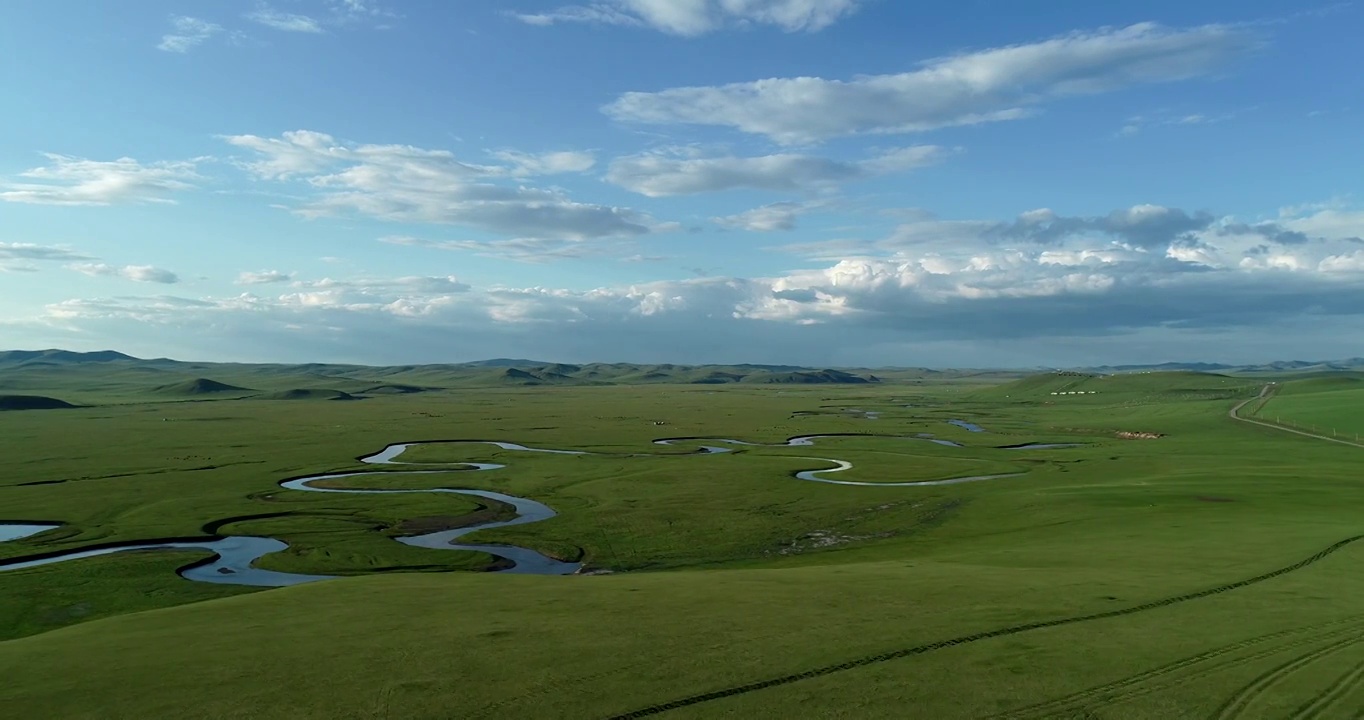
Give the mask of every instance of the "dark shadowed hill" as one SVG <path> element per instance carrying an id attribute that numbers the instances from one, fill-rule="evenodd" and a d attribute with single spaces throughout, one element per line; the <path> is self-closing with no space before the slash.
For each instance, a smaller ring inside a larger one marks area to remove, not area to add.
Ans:
<path id="1" fill-rule="evenodd" d="M 35 410 L 58 409 L 67 409 L 77 407 L 58 399 L 44 396 L 18 395 L 0 395 L 0 411 Z"/>
<path id="2" fill-rule="evenodd" d="M 873 381 L 869 378 L 842 371 L 830 369 L 811 371 L 797 371 L 781 372 L 761 371 L 744 376 L 741 382 L 750 383 L 773 384 L 865 384 Z"/>
<path id="3" fill-rule="evenodd" d="M 161 395 L 177 397 L 193 397 L 211 395 L 240 395 L 254 392 L 253 390 L 224 383 L 205 378 L 198 378 L 158 387 L 151 391 Z"/>
<path id="4" fill-rule="evenodd" d="M 469 367 L 498 368 L 517 368 L 547 366 L 555 364 L 545 361 L 541 361 L 521 359 L 501 358 L 469 362 L 460 364 Z"/>
<path id="5" fill-rule="evenodd" d="M 271 400 L 354 400 L 358 398 L 346 392 L 330 389 L 289 389 L 268 393 L 258 396 L 258 399 Z"/>
<path id="6" fill-rule="evenodd" d="M 429 389 L 412 385 L 398 384 L 383 384 L 359 390 L 359 394 L 374 395 L 401 395 L 425 392 Z"/>

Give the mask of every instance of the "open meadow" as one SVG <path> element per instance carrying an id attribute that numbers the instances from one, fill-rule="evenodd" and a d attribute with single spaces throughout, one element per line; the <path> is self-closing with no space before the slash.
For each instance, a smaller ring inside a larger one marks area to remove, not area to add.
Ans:
<path id="1" fill-rule="evenodd" d="M 1271 395 L 1255 408 L 1254 418 L 1311 432 L 1358 442 L 1364 441 L 1364 373 L 1325 373 L 1319 376 L 1291 380 L 1275 386 Z"/>
<path id="2" fill-rule="evenodd" d="M 373 378 L 358 370 L 216 366 L 188 371 L 119 364 L 0 372 L 0 394 L 47 397 L 78 407 L 0 412 L 0 524 L 58 526 L 0 543 L 0 712 L 11 717 L 110 718 L 604 718 L 659 717 L 1004 718 L 1346 717 L 1364 707 L 1364 544 L 1362 450 L 1230 419 L 1230 408 L 1259 395 L 1267 379 L 1185 372 L 1084 375 L 892 377 L 873 382 L 751 382 L 633 377 L 612 385 L 444 380 L 431 369 Z M 331 578 L 277 588 L 188 580 L 176 572 L 213 559 L 204 548 L 128 551 L 12 570 L 16 562 L 126 544 L 211 542 L 224 537 L 273 538 L 289 546 L 253 561 L 255 569 Z M 407 545 L 394 539 L 516 519 L 509 501 L 429 489 L 476 490 L 548 505 L 553 517 L 477 530 L 459 541 L 520 548 L 571 574 L 502 574 L 511 562 L 487 552 Z M 1360 428 L 1364 415 L 1349 387 L 1304 393 L 1288 379 L 1275 397 L 1247 410 Z M 393 443 L 413 443 L 392 457 L 374 457 Z"/>

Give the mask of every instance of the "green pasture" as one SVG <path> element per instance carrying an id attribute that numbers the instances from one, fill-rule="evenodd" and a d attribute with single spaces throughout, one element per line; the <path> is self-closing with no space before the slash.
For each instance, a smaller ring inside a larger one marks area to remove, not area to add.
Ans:
<path id="1" fill-rule="evenodd" d="M 1348 439 L 1364 438 L 1364 374 L 1333 374 L 1325 377 L 1285 381 L 1279 384 L 1274 395 L 1257 409 L 1255 415 L 1258 419 L 1271 421 L 1320 434 Z"/>
<path id="2" fill-rule="evenodd" d="M 1264 381 L 1193 372 L 1106 376 L 1046 375 L 1010 381 L 793 386 L 656 384 L 590 387 L 452 388 L 375 394 L 362 400 L 240 398 L 231 390 L 191 402 L 137 391 L 121 374 L 117 392 L 29 387 L 91 407 L 0 413 L 0 521 L 62 521 L 62 528 L 0 545 L 0 560 L 118 541 L 238 534 L 278 537 L 291 547 L 258 563 L 268 569 L 350 576 L 291 588 L 264 590 L 192 583 L 174 573 L 203 553 L 129 553 L 0 574 L 0 707 L 18 717 L 255 718 L 642 717 L 1050 718 L 1331 717 L 1364 705 L 1364 607 L 1356 601 L 1364 586 L 1359 450 L 1230 420 L 1228 408 L 1259 393 Z M 350 488 L 484 488 L 539 500 L 560 513 L 546 522 L 476 532 L 460 542 L 517 544 L 584 565 L 592 574 L 562 577 L 502 576 L 488 554 L 411 548 L 391 537 L 509 516 L 502 504 L 446 494 L 338 495 L 282 490 L 285 478 L 366 468 L 377 474 L 335 481 Z M 828 479 L 895 484 L 1017 472 L 1016 477 L 947 485 L 845 486 L 796 480 L 797 472 L 833 466 L 826 458 L 854 463 Z M 393 442 L 421 442 L 398 459 L 451 471 L 428 475 L 384 475 L 403 466 L 365 467 L 356 460 Z M 730 438 L 771 445 L 703 455 L 702 440 L 655 445 L 666 437 Z M 502 450 L 478 439 L 590 452 L 576 457 Z M 1295 393 L 1287 381 L 1266 407 L 1350 390 Z M 845 433 L 803 448 L 780 445 L 792 436 Z M 244 373 L 214 381 L 257 389 L 261 375 Z M 1070 449 L 1009 450 L 1033 442 L 1075 443 Z M 461 471 L 466 462 L 501 462 L 499 471 Z M 281 370 L 277 389 L 305 385 Z M 969 432 L 949 420 L 975 422 L 987 432 Z M 1121 432 L 1152 433 L 1159 439 L 1121 439 Z M 1342 421 L 1364 416 L 1337 402 Z"/>

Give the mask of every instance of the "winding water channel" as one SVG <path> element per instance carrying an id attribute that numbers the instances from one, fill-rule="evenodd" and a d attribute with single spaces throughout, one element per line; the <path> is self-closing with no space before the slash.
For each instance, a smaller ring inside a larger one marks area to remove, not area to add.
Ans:
<path id="1" fill-rule="evenodd" d="M 510 561 L 511 566 L 495 572 L 567 576 L 580 570 L 581 564 L 560 561 L 530 549 L 511 545 L 456 544 L 458 538 L 481 530 L 533 523 L 555 517 L 555 511 L 541 502 L 492 491 L 455 488 L 436 488 L 415 490 L 320 487 L 315 483 L 365 477 L 487 471 L 507 467 L 496 463 L 405 463 L 396 459 L 416 445 L 485 444 L 512 451 L 576 455 L 595 454 L 584 451 L 533 448 L 514 443 L 497 441 L 435 441 L 393 444 L 358 460 L 366 465 L 436 466 L 419 469 L 336 472 L 280 481 L 280 488 L 297 491 L 350 494 L 376 494 L 445 493 L 481 498 L 511 505 L 517 514 L 513 519 L 475 524 L 466 527 L 394 538 L 407 545 L 431 549 L 477 551 Z M 125 552 L 163 550 L 203 550 L 213 553 L 213 557 L 178 570 L 185 579 L 201 582 L 268 587 L 280 587 L 336 578 L 332 576 L 279 572 L 254 567 L 256 559 L 289 548 L 283 541 L 268 537 L 230 536 L 207 540 L 172 540 L 120 544 L 0 561 L 0 572 L 41 566 Z M 848 481 L 824 476 L 852 469 L 852 463 L 839 459 L 809 457 L 805 459 L 830 463 L 835 467 L 797 472 L 796 479 L 838 485 L 876 487 L 904 487 L 946 485 L 1014 477 L 1025 473 L 999 474 L 897 483 Z M 811 435 L 792 438 L 781 444 L 752 443 L 734 439 L 690 437 L 654 440 L 654 445 L 696 444 L 702 454 L 732 453 L 732 446 L 767 447 L 808 447 L 820 438 L 845 437 L 849 435 Z M 16 540 L 61 526 L 48 523 L 0 524 L 0 541 Z M 960 447 L 958 443 L 921 436 L 903 438 Z M 1055 444 L 1033 444 L 1007 449 L 1040 449 L 1070 446 Z"/>

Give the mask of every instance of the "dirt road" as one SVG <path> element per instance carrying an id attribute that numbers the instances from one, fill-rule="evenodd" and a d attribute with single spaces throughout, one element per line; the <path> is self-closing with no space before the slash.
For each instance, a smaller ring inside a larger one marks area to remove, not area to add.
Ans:
<path id="1" fill-rule="evenodd" d="M 1238 421 L 1257 425 L 1281 431 L 1327 441 L 1334 442 L 1359 448 L 1364 448 L 1364 444 L 1294 429 L 1284 427 L 1274 424 L 1242 417 L 1238 414 L 1242 408 L 1254 401 L 1266 398 L 1272 393 L 1275 383 L 1270 383 L 1263 387 L 1260 393 L 1257 397 L 1240 402 L 1231 409 L 1228 414 L 1231 418 Z"/>

